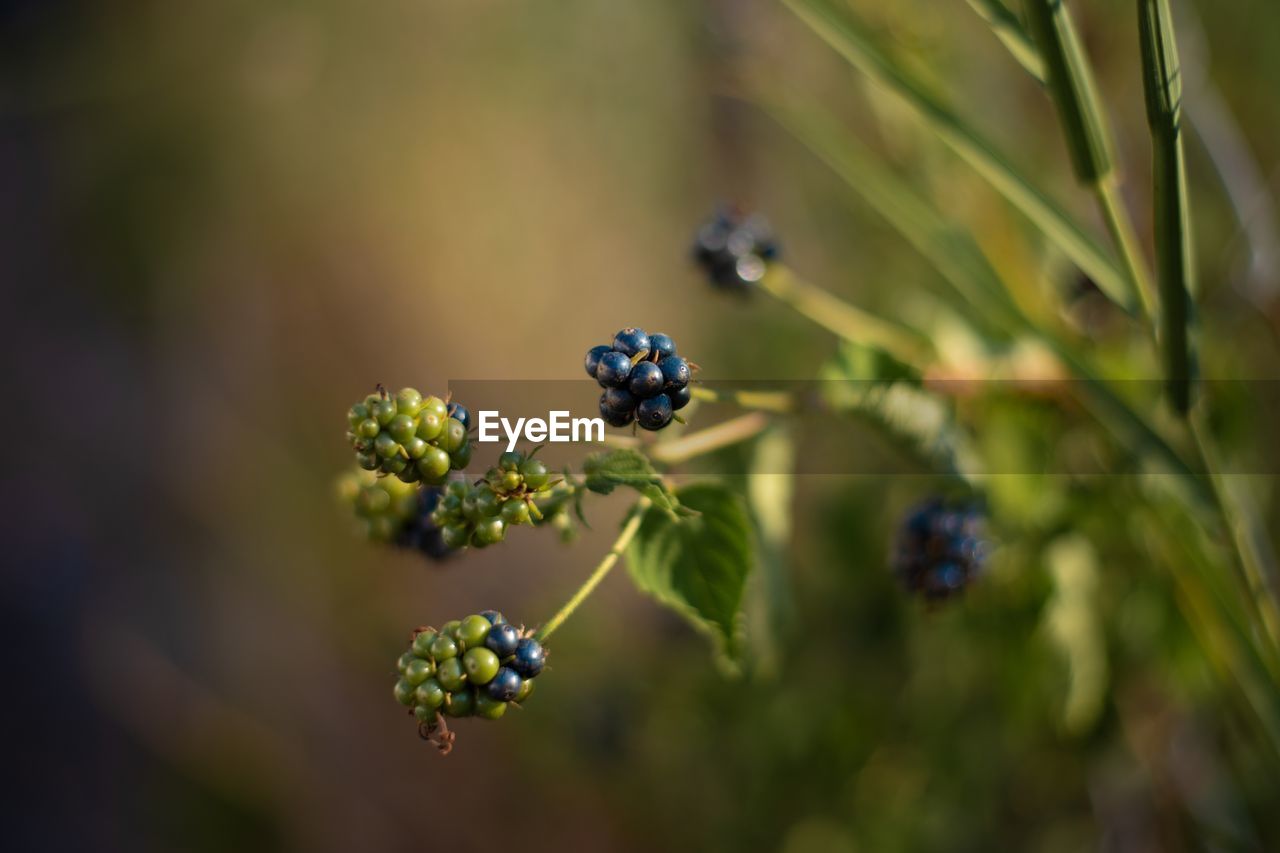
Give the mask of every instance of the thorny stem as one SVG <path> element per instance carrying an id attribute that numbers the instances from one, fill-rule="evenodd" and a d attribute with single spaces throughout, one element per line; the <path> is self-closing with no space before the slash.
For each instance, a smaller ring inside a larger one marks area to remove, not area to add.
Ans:
<path id="1" fill-rule="evenodd" d="M 761 289 L 787 304 L 803 315 L 845 340 L 877 346 L 904 363 L 914 365 L 932 359 L 932 349 L 926 339 L 913 332 L 884 320 L 844 301 L 823 289 L 801 279 L 785 266 L 776 263 L 769 265 L 765 274 L 758 283 Z"/>
<path id="2" fill-rule="evenodd" d="M 553 617 L 541 626 L 534 637 L 540 642 L 544 641 L 585 601 L 608 574 L 636 535 L 651 503 L 648 498 L 641 497 L 634 509 L 630 518 L 615 541 L 612 547 L 581 586 Z"/>

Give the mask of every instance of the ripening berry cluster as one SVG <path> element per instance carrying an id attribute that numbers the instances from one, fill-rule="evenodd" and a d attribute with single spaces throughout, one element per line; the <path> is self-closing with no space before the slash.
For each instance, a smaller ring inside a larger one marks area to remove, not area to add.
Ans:
<path id="1" fill-rule="evenodd" d="M 737 209 L 725 207 L 720 209 L 713 218 L 701 227 L 696 238 L 693 253 L 694 259 L 704 269 L 713 285 L 729 290 L 746 291 L 764 276 L 769 262 L 778 256 L 778 248 L 767 221 L 757 213 L 745 214 Z"/>
<path id="2" fill-rule="evenodd" d="M 371 541 L 387 544 L 395 542 L 418 511 L 419 497 L 415 487 L 394 478 L 378 477 L 373 471 L 353 470 L 342 476 L 337 483 L 339 498 L 351 507 L 361 534 Z"/>
<path id="3" fill-rule="evenodd" d="M 622 427 L 634 423 L 647 430 L 660 430 L 673 420 L 674 412 L 685 407 L 691 399 L 690 381 L 692 368 L 689 362 L 677 354 L 674 341 L 668 335 L 657 333 L 650 335 L 637 328 L 626 328 L 617 333 L 611 345 L 595 346 L 587 352 L 584 363 L 585 370 L 604 390 L 599 405 L 602 418 L 611 426 Z"/>
<path id="4" fill-rule="evenodd" d="M 399 676 L 393 691 L 397 702 L 410 708 L 421 725 L 434 726 L 438 713 L 453 717 L 476 716 L 487 719 L 497 719 L 505 714 L 509 705 L 525 701 L 533 691 L 535 678 L 543 671 L 547 654 L 541 644 L 526 632 L 510 624 L 497 611 L 485 611 L 461 620 L 448 622 L 441 629 L 423 628 L 414 632 L 409 650 L 400 656 L 397 665 Z"/>
<path id="5" fill-rule="evenodd" d="M 982 572 L 991 547 L 986 534 L 985 516 L 977 507 L 970 504 L 949 504 L 941 498 L 933 498 L 910 511 L 905 518 L 899 532 L 893 561 L 894 571 L 905 588 L 930 600 L 941 600 L 957 595 Z"/>
<path id="6" fill-rule="evenodd" d="M 545 463 L 515 450 L 502 453 L 497 465 L 489 469 L 483 479 L 474 484 L 456 481 L 450 483 L 431 515 L 431 521 L 440 531 L 443 545 L 456 550 L 469 545 L 481 548 L 502 542 L 509 527 L 528 524 L 542 517 L 534 500 L 552 486 Z"/>
<path id="7" fill-rule="evenodd" d="M 468 438 L 469 416 L 465 408 L 433 396 L 424 398 L 415 388 L 403 388 L 393 397 L 380 388 L 348 411 L 348 437 L 356 453 L 356 462 L 362 469 L 396 475 L 402 482 L 435 485 L 444 483 L 450 470 L 461 470 L 470 462 L 471 446 Z"/>

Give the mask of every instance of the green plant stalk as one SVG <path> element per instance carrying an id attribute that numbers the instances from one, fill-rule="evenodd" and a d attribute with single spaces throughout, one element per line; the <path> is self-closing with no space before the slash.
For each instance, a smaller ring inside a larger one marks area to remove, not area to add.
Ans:
<path id="1" fill-rule="evenodd" d="M 535 632 L 535 639 L 542 642 L 549 638 L 553 632 L 559 628 L 594 591 L 609 573 L 630 544 L 639 530 L 650 503 L 649 498 L 641 497 L 637 502 L 630 517 L 613 545 L 586 580 L 566 603 L 545 623 Z"/>
<path id="2" fill-rule="evenodd" d="M 724 422 L 689 434 L 668 442 L 651 443 L 645 442 L 634 436 L 606 436 L 605 444 L 615 447 L 638 450 L 655 462 L 667 465 L 679 464 L 694 458 L 753 438 L 766 430 L 771 421 L 764 411 L 753 411 Z"/>
<path id="3" fill-rule="evenodd" d="M 1114 301 L 1128 311 L 1138 311 L 1139 301 L 1133 283 L 1089 236 L 1058 207 L 1020 175 L 989 144 L 961 122 L 917 81 L 879 50 L 860 24 L 854 22 L 847 11 L 836 13 L 826 0 L 781 0 L 784 4 L 852 65 L 897 95 L 917 112 L 931 130 L 957 155 L 976 171 L 1056 245 Z"/>
<path id="4" fill-rule="evenodd" d="M 971 8 L 988 23 L 996 37 L 1002 42 L 1016 61 L 1030 74 L 1042 84 L 1045 80 L 1045 69 L 1039 53 L 1033 41 L 1023 28 L 1017 16 L 999 0 L 966 0 Z"/>
<path id="5" fill-rule="evenodd" d="M 722 391 L 709 388 L 702 385 L 693 385 L 690 393 L 694 399 L 710 402 L 730 403 L 741 408 L 783 414 L 793 413 L 798 407 L 798 403 L 794 396 L 787 392 L 767 391 Z"/>
<path id="6" fill-rule="evenodd" d="M 1029 26 L 1043 62 L 1046 84 L 1056 108 L 1077 180 L 1091 189 L 1097 201 L 1126 273 L 1140 301 L 1142 313 L 1151 317 L 1154 305 L 1151 277 L 1119 194 L 1110 133 L 1093 74 L 1064 0 L 1026 0 L 1025 5 Z"/>
<path id="7" fill-rule="evenodd" d="M 760 289 L 768 293 L 806 317 L 844 339 L 857 344 L 868 344 L 878 347 L 905 364 L 917 366 L 933 357 L 933 349 L 924 337 L 875 316 L 854 306 L 798 277 L 784 265 L 772 263 L 758 284 Z"/>
<path id="8" fill-rule="evenodd" d="M 1193 357 L 1190 334 L 1193 269 L 1191 259 L 1191 240 L 1181 132 L 1181 73 L 1167 0 L 1138 0 L 1139 28 L 1147 118 L 1153 146 L 1153 211 L 1160 303 L 1159 338 L 1168 396 L 1173 409 L 1185 417 L 1189 413 L 1192 400 Z"/>
<path id="9" fill-rule="evenodd" d="M 1196 448 L 1208 477 L 1212 497 L 1226 533 L 1232 544 L 1235 557 L 1252 601 L 1253 608 L 1274 652 L 1280 653 L 1280 590 L 1277 586 L 1275 560 L 1265 539 L 1257 533 L 1258 524 L 1254 523 L 1252 509 L 1242 503 L 1221 474 L 1221 464 L 1209 430 L 1200 417 L 1192 416 L 1188 424 Z"/>

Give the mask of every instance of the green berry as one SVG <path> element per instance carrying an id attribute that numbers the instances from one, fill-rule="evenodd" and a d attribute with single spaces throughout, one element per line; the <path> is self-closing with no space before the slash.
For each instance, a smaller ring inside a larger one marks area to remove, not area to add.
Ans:
<path id="1" fill-rule="evenodd" d="M 490 518 L 477 524 L 473 537 L 477 545 L 483 547 L 501 542 L 505 535 L 505 523 L 499 518 Z"/>
<path id="2" fill-rule="evenodd" d="M 482 691 L 476 691 L 474 698 L 474 715 L 486 719 L 495 720 L 503 716 L 507 710 L 508 702 L 495 700 Z"/>
<path id="3" fill-rule="evenodd" d="M 476 491 L 474 499 L 474 504 L 477 516 L 483 518 L 496 516 L 499 512 L 501 507 L 501 503 L 497 495 L 492 491 L 486 488 L 481 488 Z"/>
<path id="4" fill-rule="evenodd" d="M 533 693 L 535 685 L 534 679 L 530 678 L 525 678 L 522 682 L 520 689 L 513 701 L 517 703 L 522 703 Z"/>
<path id="5" fill-rule="evenodd" d="M 362 470 L 372 471 L 378 469 L 380 462 L 378 456 L 374 453 L 365 452 L 357 454 L 356 459 L 357 464 Z"/>
<path id="6" fill-rule="evenodd" d="M 471 460 L 473 448 L 472 444 L 469 442 L 461 448 L 450 455 L 451 467 L 455 470 L 463 470 L 468 466 Z"/>
<path id="7" fill-rule="evenodd" d="M 480 615 L 471 615 L 462 620 L 457 630 L 457 636 L 466 650 L 483 646 L 485 638 L 492 626 L 488 619 Z"/>
<path id="8" fill-rule="evenodd" d="M 396 682 L 393 692 L 397 702 L 403 705 L 408 706 L 414 704 L 414 695 L 415 687 L 406 680 L 402 678 Z"/>
<path id="9" fill-rule="evenodd" d="M 380 432 L 374 441 L 374 449 L 378 456 L 384 459 L 392 458 L 397 456 L 399 452 L 399 445 L 393 437 L 387 432 Z"/>
<path id="10" fill-rule="evenodd" d="M 348 423 L 353 430 L 358 428 L 361 422 L 369 417 L 369 409 L 362 403 L 358 403 L 349 409 L 348 416 Z"/>
<path id="11" fill-rule="evenodd" d="M 385 472 L 391 474 L 399 474 L 403 472 L 408 468 L 410 462 L 398 455 L 388 459 L 384 459 L 380 467 Z M 399 444 L 396 448 L 399 449 Z"/>
<path id="12" fill-rule="evenodd" d="M 498 466 L 506 471 L 517 471 L 524 459 L 523 454 L 517 451 L 506 451 L 501 454 L 498 461 Z"/>
<path id="13" fill-rule="evenodd" d="M 417 429 L 417 424 L 413 418 L 404 414 L 397 414 L 387 426 L 387 432 L 398 442 L 403 443 L 414 437 Z"/>
<path id="14" fill-rule="evenodd" d="M 398 412 L 411 416 L 417 415 L 423 404 L 423 398 L 420 392 L 413 388 L 409 387 L 404 387 L 396 394 L 396 400 Z"/>
<path id="15" fill-rule="evenodd" d="M 520 472 L 527 487 L 533 490 L 539 489 L 545 486 L 549 479 L 548 472 L 546 466 L 540 459 L 527 459 L 520 467 Z"/>
<path id="16" fill-rule="evenodd" d="M 475 709 L 475 693 L 467 688 L 456 692 L 450 692 L 444 707 L 444 714 L 453 717 L 464 717 L 471 716 Z"/>
<path id="17" fill-rule="evenodd" d="M 450 620 L 444 624 L 441 630 L 441 634 L 445 635 L 457 641 L 457 631 L 461 624 L 460 620 Z"/>
<path id="18" fill-rule="evenodd" d="M 421 723 L 428 723 L 435 719 L 436 710 L 424 704 L 418 704 L 414 706 L 413 712 L 416 719 Z"/>
<path id="19" fill-rule="evenodd" d="M 471 684 L 478 686 L 488 683 L 497 673 L 500 666 L 499 660 L 496 654 L 487 648 L 481 647 L 468 649 L 462 659 L 463 667 Z"/>
<path id="20" fill-rule="evenodd" d="M 457 643 L 452 637 L 442 633 L 433 640 L 430 647 L 431 655 L 441 667 L 444 661 L 455 658 L 459 652 Z"/>
<path id="21" fill-rule="evenodd" d="M 406 652 L 400 656 L 397 662 L 397 670 L 403 675 L 405 672 L 408 665 L 416 659 L 412 652 Z"/>
<path id="22" fill-rule="evenodd" d="M 408 666 L 404 674 L 404 679 L 410 684 L 415 686 L 419 685 L 434 674 L 435 670 L 434 664 L 430 661 L 419 658 L 415 658 Z"/>
<path id="23" fill-rule="evenodd" d="M 428 416 L 434 417 L 440 424 L 444 424 L 448 416 L 447 405 L 443 400 L 435 396 L 429 396 L 423 400 L 419 414 L 424 418 Z"/>
<path id="24" fill-rule="evenodd" d="M 433 710 L 439 708 L 445 701 L 445 691 L 437 679 L 429 678 L 417 686 L 414 695 L 415 702 L 420 706 L 425 706 Z"/>
<path id="25" fill-rule="evenodd" d="M 431 646 L 437 635 L 436 631 L 428 630 L 419 633 L 415 636 L 412 645 L 412 651 L 414 655 L 425 658 L 431 655 Z"/>
<path id="26" fill-rule="evenodd" d="M 470 531 L 466 525 L 447 525 L 441 528 L 442 542 L 451 549 L 459 549 L 464 547 L 470 542 Z"/>
<path id="27" fill-rule="evenodd" d="M 429 446 L 417 463 L 417 467 L 424 480 L 430 483 L 437 483 L 442 481 L 447 475 L 450 468 L 450 460 L 448 454 L 438 447 Z"/>
<path id="28" fill-rule="evenodd" d="M 365 439 L 373 439 L 377 437 L 380 431 L 380 427 L 376 420 L 370 418 L 366 418 L 357 425 L 355 431 L 358 436 Z"/>
<path id="29" fill-rule="evenodd" d="M 411 436 L 403 442 L 403 446 L 411 459 L 420 460 L 431 447 L 427 442 L 415 436 Z"/>
<path id="30" fill-rule="evenodd" d="M 467 682 L 467 675 L 460 659 L 455 656 L 441 662 L 437 668 L 436 679 L 447 691 L 453 692 L 463 689 Z"/>
<path id="31" fill-rule="evenodd" d="M 379 400 L 375 405 L 373 409 L 373 414 L 374 418 L 380 426 L 386 426 L 395 418 L 397 411 L 395 402 L 390 400 Z"/>
<path id="32" fill-rule="evenodd" d="M 418 427 L 415 434 L 420 438 L 426 441 L 434 441 L 440 437 L 444 428 L 444 421 L 434 415 L 423 413 L 419 415 Z"/>
<path id="33" fill-rule="evenodd" d="M 466 430 L 461 422 L 453 418 L 448 418 L 444 432 L 439 440 L 439 446 L 448 453 L 452 453 L 461 449 L 467 442 Z"/>
<path id="34" fill-rule="evenodd" d="M 528 507 L 524 500 L 514 499 L 508 501 L 502 506 L 501 517 L 504 522 L 509 525 L 519 525 L 529 523 L 530 519 L 530 512 Z"/>

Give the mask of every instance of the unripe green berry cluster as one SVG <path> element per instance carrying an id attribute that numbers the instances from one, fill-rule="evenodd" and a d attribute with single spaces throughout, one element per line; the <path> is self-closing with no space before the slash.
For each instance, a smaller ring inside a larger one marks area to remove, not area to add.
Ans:
<path id="1" fill-rule="evenodd" d="M 530 524 L 542 517 L 534 500 L 551 488 L 548 469 L 541 461 L 516 451 L 508 451 L 500 456 L 499 463 L 488 471 L 483 479 L 474 484 L 454 481 L 450 483 L 430 519 L 440 530 L 444 544 L 455 549 L 470 546 L 481 548 L 502 542 L 509 527 Z"/>
<path id="2" fill-rule="evenodd" d="M 355 452 L 357 465 L 364 470 L 393 474 L 405 483 L 443 484 L 450 470 L 461 470 L 469 463 L 472 450 L 465 421 L 450 416 L 447 402 L 436 396 L 424 397 L 416 389 L 405 387 L 392 397 L 380 385 L 378 391 L 351 407 L 348 413 L 348 437 Z"/>
<path id="3" fill-rule="evenodd" d="M 342 476 L 336 484 L 340 500 L 349 505 L 354 513 L 358 529 L 362 535 L 371 541 L 386 544 L 396 542 L 418 512 L 420 504 L 418 490 L 412 485 L 393 478 L 379 477 L 372 471 L 354 470 Z"/>
<path id="4" fill-rule="evenodd" d="M 419 732 L 426 738 L 442 724 L 441 717 L 479 717 L 492 720 L 503 716 L 510 705 L 523 703 L 533 693 L 535 677 L 543 670 L 547 653 L 528 631 L 515 628 L 497 611 L 486 611 L 447 623 L 439 629 L 425 627 L 414 630 L 408 650 L 401 655 L 397 663 L 399 676 L 393 691 L 396 701 L 409 708 L 419 723 Z"/>

